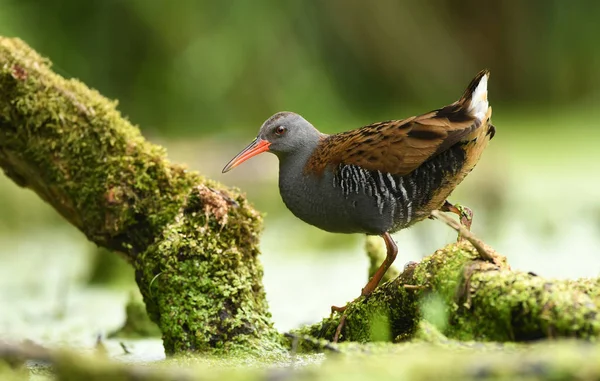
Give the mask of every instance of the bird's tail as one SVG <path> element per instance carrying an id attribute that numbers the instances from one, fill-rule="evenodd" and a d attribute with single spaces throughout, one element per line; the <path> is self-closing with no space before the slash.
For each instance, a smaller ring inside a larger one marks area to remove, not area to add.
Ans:
<path id="1" fill-rule="evenodd" d="M 487 87 L 488 79 L 490 74 L 489 70 L 485 69 L 478 73 L 468 86 L 460 100 L 459 103 L 465 106 L 470 114 L 481 121 L 485 119 L 488 112 L 489 105 L 488 98 Z"/>

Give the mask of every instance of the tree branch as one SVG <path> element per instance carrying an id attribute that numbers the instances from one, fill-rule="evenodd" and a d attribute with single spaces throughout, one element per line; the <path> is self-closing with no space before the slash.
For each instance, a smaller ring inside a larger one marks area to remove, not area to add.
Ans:
<path id="1" fill-rule="evenodd" d="M 461 241 L 439 250 L 419 263 L 410 264 L 399 277 L 380 286 L 368 298 L 361 298 L 349 305 L 346 311 L 347 317 L 340 341 L 354 341 L 365 342 L 386 340 L 403 341 L 414 337 L 421 319 L 434 321 L 449 338 L 463 340 L 524 341 L 543 338 L 564 337 L 595 338 L 600 336 L 600 288 L 598 279 L 582 279 L 578 281 L 545 279 L 529 273 L 511 271 L 505 259 L 486 246 L 486 250 L 494 261 L 482 260 L 477 249 L 469 241 Z M 331 340 L 341 317 L 337 314 L 314 325 L 301 328 L 296 334 Z"/>
<path id="2" fill-rule="evenodd" d="M 279 336 L 272 326 L 262 284 L 262 268 L 258 258 L 258 235 L 261 228 L 261 217 L 241 195 L 167 160 L 165 150 L 146 141 L 137 128 L 119 114 L 115 104 L 78 81 L 64 79 L 51 71 L 49 62 L 20 40 L 0 37 L 0 166 L 14 182 L 35 192 L 96 244 L 121 253 L 135 268 L 137 281 L 151 319 L 161 327 L 166 353 L 192 350 L 199 351 L 237 347 L 249 350 L 267 347 L 279 348 Z"/>

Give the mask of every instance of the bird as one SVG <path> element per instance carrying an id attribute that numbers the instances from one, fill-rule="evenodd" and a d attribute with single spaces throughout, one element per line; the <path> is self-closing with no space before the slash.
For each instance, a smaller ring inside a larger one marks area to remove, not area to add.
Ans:
<path id="1" fill-rule="evenodd" d="M 470 230 L 473 214 L 469 208 L 452 204 L 447 199 L 457 186 L 477 164 L 485 147 L 495 134 L 495 128 L 490 121 L 492 110 L 489 104 L 487 87 L 490 73 L 486 68 L 474 77 L 458 101 L 427 113 L 400 120 L 390 120 L 371 124 L 349 131 L 329 135 L 320 132 L 309 122 L 298 114 L 286 111 L 276 113 L 263 123 L 256 138 L 224 167 L 222 173 L 227 172 L 260 153 L 271 152 L 279 158 L 279 191 L 284 204 L 298 219 L 323 230 L 334 233 L 377 235 L 383 237 L 387 252 L 386 258 L 360 293 L 365 298 L 373 292 L 397 256 L 398 248 L 390 234 L 430 217 L 433 210 L 456 213 L 465 227 Z M 332 306 L 332 311 L 343 312 L 346 307 Z M 338 338 L 343 320 L 338 327 L 334 340 Z"/>

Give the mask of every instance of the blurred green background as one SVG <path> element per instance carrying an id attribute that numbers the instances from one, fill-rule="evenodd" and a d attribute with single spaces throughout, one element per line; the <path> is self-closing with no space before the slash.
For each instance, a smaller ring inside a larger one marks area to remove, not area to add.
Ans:
<path id="1" fill-rule="evenodd" d="M 265 154 L 224 175 L 219 174 L 224 164 L 253 138 L 263 121 L 280 109 L 299 112 L 325 133 L 339 132 L 376 121 L 402 118 L 434 109 L 457 100 L 473 76 L 484 67 L 492 71 L 488 92 L 498 133 L 477 167 L 450 199 L 473 208 L 475 215 L 473 231 L 508 257 L 512 267 L 555 277 L 597 276 L 600 268 L 600 122 L 600 2 L 592 0 L 465 1 L 255 0 L 86 0 L 0 0 L 0 35 L 20 37 L 53 61 L 55 71 L 66 77 L 76 77 L 108 97 L 120 100 L 120 109 L 152 141 L 167 146 L 171 158 L 220 181 L 243 188 L 257 208 L 268 213 L 262 242 L 266 286 L 276 323 L 282 330 L 327 315 L 330 304 L 340 304 L 357 296 L 366 279 L 367 260 L 363 252 L 364 237 L 323 233 L 293 218 L 283 206 L 277 191 L 277 160 Z M 123 288 L 91 290 L 86 282 L 97 270 L 97 250 L 30 191 L 20 189 L 0 174 L 0 309 L 12 312 L 0 318 L 0 335 L 61 340 L 68 334 L 73 342 L 74 325 L 80 324 L 81 342 L 86 343 L 122 320 Z M 437 221 L 427 221 L 395 235 L 400 251 L 396 265 L 418 259 L 456 238 L 454 233 Z M 57 308 L 69 313 L 52 315 Z"/>

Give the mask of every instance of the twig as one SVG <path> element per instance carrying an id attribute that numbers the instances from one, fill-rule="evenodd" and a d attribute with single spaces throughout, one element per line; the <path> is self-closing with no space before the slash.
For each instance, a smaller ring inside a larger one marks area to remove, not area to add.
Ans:
<path id="1" fill-rule="evenodd" d="M 445 223 L 466 239 L 475 247 L 482 259 L 487 261 L 494 262 L 494 256 L 489 253 L 485 248 L 485 243 L 476 237 L 475 237 L 473 233 L 467 229 L 461 224 L 445 214 L 436 210 L 432 212 L 431 211 L 431 215 Z"/>
<path id="2" fill-rule="evenodd" d="M 346 311 L 344 311 L 340 319 L 340 321 L 337 327 L 333 338 L 333 342 L 336 343 L 337 343 L 341 334 L 341 331 L 345 324 L 345 322 L 347 318 Z"/>
<path id="3" fill-rule="evenodd" d="M 119 341 L 119 344 L 123 350 L 125 354 L 130 354 L 132 353 L 128 348 L 125 343 L 121 341 L 120 343 Z"/>
<path id="4" fill-rule="evenodd" d="M 410 290 L 419 290 L 426 289 L 429 287 L 422 285 L 415 285 L 409 284 L 405 284 L 404 283 L 403 288 Z"/>

